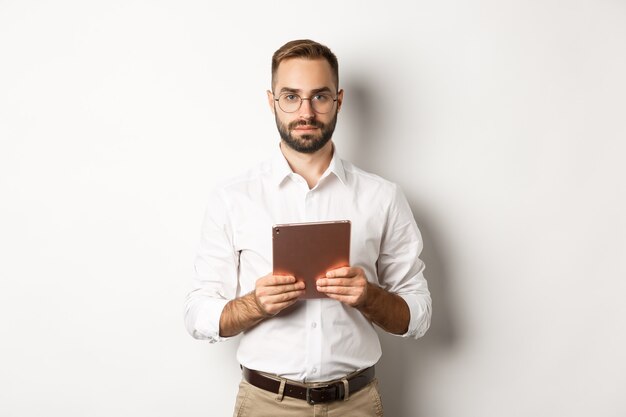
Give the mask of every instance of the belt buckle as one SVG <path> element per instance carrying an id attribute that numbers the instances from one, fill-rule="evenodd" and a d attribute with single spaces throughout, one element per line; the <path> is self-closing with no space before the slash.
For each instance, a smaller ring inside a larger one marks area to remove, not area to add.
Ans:
<path id="1" fill-rule="evenodd" d="M 311 392 L 314 391 L 322 393 L 320 392 L 322 392 L 324 388 L 314 387 L 307 387 L 306 392 L 306 402 L 311 405 L 314 405 L 318 403 L 312 398 L 311 397 Z"/>
<path id="2" fill-rule="evenodd" d="M 313 405 L 321 403 L 325 403 L 339 399 L 343 399 L 344 395 L 343 385 L 337 385 L 329 385 L 321 387 L 311 387 L 306 389 L 306 400 L 308 404 Z M 321 400 L 317 401 L 311 397 L 311 392 L 319 392 L 322 396 Z M 333 388 L 333 394 L 332 398 L 325 398 L 324 394 Z"/>

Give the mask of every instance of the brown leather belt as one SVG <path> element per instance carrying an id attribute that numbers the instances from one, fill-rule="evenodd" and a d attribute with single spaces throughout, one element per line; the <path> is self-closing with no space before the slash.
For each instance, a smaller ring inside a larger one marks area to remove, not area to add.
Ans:
<path id="1" fill-rule="evenodd" d="M 344 380 L 340 380 L 324 383 L 299 384 L 285 380 L 283 394 L 287 396 L 307 401 L 311 405 L 339 400 L 343 400 L 346 396 Z M 242 366 L 243 375 L 244 379 L 252 385 L 267 391 L 279 394 L 282 379 L 278 377 L 269 376 Z M 375 378 L 375 368 L 372 366 L 359 372 L 346 376 L 348 387 L 348 396 L 356 392 L 368 385 Z"/>

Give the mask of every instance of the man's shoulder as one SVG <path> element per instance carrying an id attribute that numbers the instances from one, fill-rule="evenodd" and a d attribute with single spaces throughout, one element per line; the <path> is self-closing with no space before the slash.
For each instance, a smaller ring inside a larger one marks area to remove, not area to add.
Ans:
<path id="1" fill-rule="evenodd" d="M 263 184 L 271 178 L 272 172 L 270 160 L 263 160 L 252 167 L 245 170 L 219 179 L 206 190 L 207 206 L 212 207 L 224 207 L 225 210 L 230 210 L 235 203 L 239 198 L 261 193 L 264 188 Z"/>
<path id="2" fill-rule="evenodd" d="M 397 184 L 377 174 L 365 170 L 348 161 L 342 159 L 343 168 L 348 182 L 353 182 L 357 188 L 366 188 L 375 190 L 378 192 L 383 192 L 392 194 L 397 191 Z"/>
<path id="3" fill-rule="evenodd" d="M 268 179 L 272 173 L 271 159 L 266 159 L 247 169 L 218 181 L 215 186 L 215 190 L 227 193 L 242 188 L 247 188 L 252 184 Z"/>

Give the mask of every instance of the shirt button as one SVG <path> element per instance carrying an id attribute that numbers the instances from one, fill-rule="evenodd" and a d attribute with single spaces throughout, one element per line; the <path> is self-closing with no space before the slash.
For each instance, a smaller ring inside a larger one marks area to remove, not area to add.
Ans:
<path id="1" fill-rule="evenodd" d="M 317 373 L 317 368 L 313 368 L 312 371 L 312 373 Z"/>
<path id="2" fill-rule="evenodd" d="M 316 328 L 317 326 L 316 322 L 313 322 L 311 325 L 312 328 Z"/>

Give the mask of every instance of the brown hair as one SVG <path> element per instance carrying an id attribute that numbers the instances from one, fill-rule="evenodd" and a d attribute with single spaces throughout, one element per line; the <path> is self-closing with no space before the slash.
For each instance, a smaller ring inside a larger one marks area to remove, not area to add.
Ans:
<path id="1" fill-rule="evenodd" d="M 326 46 L 308 39 L 296 40 L 288 42 L 279 48 L 272 56 L 272 90 L 275 85 L 275 75 L 279 65 L 282 61 L 293 58 L 318 59 L 325 59 L 330 64 L 337 89 L 338 89 L 338 60 L 334 53 Z"/>

